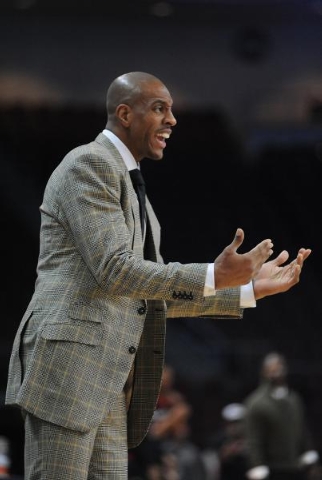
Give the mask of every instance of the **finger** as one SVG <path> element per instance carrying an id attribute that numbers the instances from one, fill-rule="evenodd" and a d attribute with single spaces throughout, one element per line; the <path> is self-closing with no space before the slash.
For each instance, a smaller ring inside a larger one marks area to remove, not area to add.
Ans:
<path id="1" fill-rule="evenodd" d="M 311 251 L 312 250 L 308 249 L 301 248 L 299 251 L 296 259 L 296 263 L 302 268 L 304 262 L 308 257 L 311 253 Z"/>
<path id="2" fill-rule="evenodd" d="M 298 253 L 302 255 L 303 257 L 303 261 L 306 260 L 311 253 L 312 252 L 311 249 L 309 249 L 301 248 Z"/>
<path id="3" fill-rule="evenodd" d="M 301 271 L 301 267 L 299 264 L 292 262 L 292 264 L 290 264 L 291 268 L 290 273 L 289 283 L 293 285 L 294 285 L 299 282 Z"/>
<path id="4" fill-rule="evenodd" d="M 266 239 L 261 242 L 252 249 L 251 252 L 259 252 L 266 255 L 266 259 L 270 257 L 273 253 L 273 244 L 271 240 L 270 239 Z"/>
<path id="5" fill-rule="evenodd" d="M 237 228 L 235 236 L 231 244 L 230 245 L 231 248 L 236 251 L 240 247 L 244 240 L 244 233 L 243 229 L 239 228 Z"/>
<path id="6" fill-rule="evenodd" d="M 299 252 L 296 259 L 296 264 L 302 268 L 304 260 L 303 253 L 301 253 Z"/>
<path id="7" fill-rule="evenodd" d="M 286 262 L 287 261 L 289 257 L 289 253 L 285 250 L 283 250 L 276 258 L 272 260 L 272 263 L 277 266 L 279 266 Z"/>

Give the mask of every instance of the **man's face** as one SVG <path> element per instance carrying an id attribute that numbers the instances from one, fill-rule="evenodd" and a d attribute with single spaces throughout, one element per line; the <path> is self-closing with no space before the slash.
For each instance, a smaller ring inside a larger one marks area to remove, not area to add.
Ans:
<path id="1" fill-rule="evenodd" d="M 166 141 L 171 134 L 172 127 L 176 125 L 176 120 L 172 112 L 172 106 L 173 102 L 169 92 L 163 84 L 159 82 L 149 82 L 142 87 L 142 92 L 133 105 L 130 114 L 131 120 L 129 128 L 129 142 L 128 147 L 137 161 L 147 158 L 158 160 L 163 158 L 163 151 L 166 146 Z"/>
<path id="2" fill-rule="evenodd" d="M 287 370 L 286 366 L 284 362 L 284 361 L 279 358 L 270 361 L 266 366 L 264 371 L 265 377 L 271 384 L 276 385 L 281 385 L 285 383 L 286 382 Z"/>

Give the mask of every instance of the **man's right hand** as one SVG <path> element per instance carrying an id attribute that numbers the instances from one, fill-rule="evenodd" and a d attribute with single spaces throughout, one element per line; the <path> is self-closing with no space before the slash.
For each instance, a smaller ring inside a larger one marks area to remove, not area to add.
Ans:
<path id="1" fill-rule="evenodd" d="M 216 290 L 234 287 L 247 284 L 257 275 L 263 264 L 272 255 L 273 251 L 272 249 L 273 245 L 272 241 L 269 239 L 264 240 L 257 245 L 251 250 L 243 254 L 238 254 L 237 251 L 243 242 L 244 240 L 244 231 L 239 227 L 231 244 L 224 248 L 221 254 L 214 260 L 215 288 Z"/>

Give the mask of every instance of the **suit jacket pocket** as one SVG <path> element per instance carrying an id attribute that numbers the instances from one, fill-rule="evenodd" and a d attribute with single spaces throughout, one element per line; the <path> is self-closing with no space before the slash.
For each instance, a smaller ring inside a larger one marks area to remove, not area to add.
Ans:
<path id="1" fill-rule="evenodd" d="M 44 324 L 36 343 L 35 350 L 18 395 L 18 403 L 38 417 L 43 418 L 50 422 L 83 431 L 87 431 L 91 426 L 96 425 L 101 421 L 105 406 L 105 399 L 106 389 L 103 385 L 102 364 L 102 325 L 97 323 L 64 319 L 66 320 L 48 322 Z"/>
<path id="2" fill-rule="evenodd" d="M 102 337 L 102 333 L 101 329 L 99 325 L 91 324 L 86 324 L 81 321 L 68 322 L 60 323 L 52 323 L 45 325 L 41 333 L 41 337 L 47 340 L 72 342 L 95 346 L 99 344 Z"/>
<path id="3" fill-rule="evenodd" d="M 82 320 L 94 322 L 101 323 L 103 319 L 103 313 L 101 309 L 96 306 L 84 303 L 78 302 L 71 305 L 68 311 L 69 318 Z"/>

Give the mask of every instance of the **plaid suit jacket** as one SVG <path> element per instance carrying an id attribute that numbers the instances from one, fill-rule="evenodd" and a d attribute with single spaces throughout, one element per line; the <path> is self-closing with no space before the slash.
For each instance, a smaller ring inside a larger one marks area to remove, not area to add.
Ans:
<path id="1" fill-rule="evenodd" d="M 65 427 L 82 431 L 98 426 L 123 388 L 135 359 L 136 363 L 132 400 L 128 414 L 128 442 L 130 448 L 139 444 L 146 434 L 156 405 L 164 359 L 164 349 L 166 317 L 207 316 L 240 318 L 243 312 L 239 307 L 239 288 L 219 292 L 215 297 L 204 299 L 203 294 L 207 265 L 171 263 L 165 265 L 159 252 L 160 242 L 160 226 L 148 200 L 147 205 L 148 227 L 150 231 L 147 241 L 150 260 L 144 260 L 138 201 L 127 169 L 118 151 L 102 133 L 95 140 L 68 153 L 52 174 L 45 189 L 41 212 L 40 249 L 34 293 L 16 334 L 10 359 L 6 399 L 6 403 L 19 405 L 36 416 Z M 24 371 L 19 353 L 22 341 L 26 347 L 31 338 L 35 339 Z"/>

